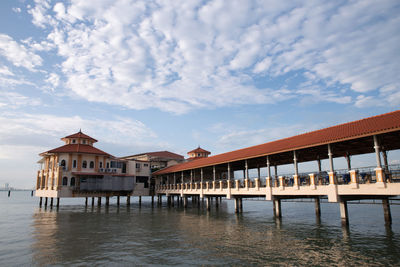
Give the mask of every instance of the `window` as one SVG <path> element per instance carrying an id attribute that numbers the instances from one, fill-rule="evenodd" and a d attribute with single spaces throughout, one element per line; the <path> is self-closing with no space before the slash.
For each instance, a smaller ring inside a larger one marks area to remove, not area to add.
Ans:
<path id="1" fill-rule="evenodd" d="M 75 160 L 73 160 L 73 168 L 76 168 L 77 166 L 77 161 Z"/>
<path id="2" fill-rule="evenodd" d="M 72 177 L 70 181 L 70 186 L 75 186 L 75 177 Z"/>
<path id="3" fill-rule="evenodd" d="M 86 140 L 83 140 L 82 143 L 85 144 L 86 144 Z"/>
<path id="4" fill-rule="evenodd" d="M 82 168 L 87 168 L 87 162 L 85 159 L 82 163 Z"/>
<path id="5" fill-rule="evenodd" d="M 90 161 L 90 164 L 89 166 L 92 170 L 94 167 L 94 162 L 92 161 Z"/>
<path id="6" fill-rule="evenodd" d="M 148 164 L 144 164 L 144 167 L 148 167 Z"/>
<path id="7" fill-rule="evenodd" d="M 63 177 L 62 184 L 63 186 L 67 186 L 68 184 L 68 178 L 67 177 Z"/>
<path id="8" fill-rule="evenodd" d="M 201 154 L 199 153 L 197 155 L 199 158 Z"/>
<path id="9" fill-rule="evenodd" d="M 64 160 L 62 160 L 60 164 L 60 166 L 65 167 L 66 165 L 66 161 Z"/>
<path id="10" fill-rule="evenodd" d="M 136 168 L 140 168 L 141 167 L 140 163 L 136 163 Z"/>
<path id="11" fill-rule="evenodd" d="M 99 162 L 99 168 L 103 168 L 103 162 Z"/>
<path id="12" fill-rule="evenodd" d="M 74 140 L 73 138 L 72 143 L 75 144 L 76 142 L 75 138 Z"/>
<path id="13" fill-rule="evenodd" d="M 110 168 L 110 165 L 108 161 L 106 164 L 106 167 L 107 169 Z"/>

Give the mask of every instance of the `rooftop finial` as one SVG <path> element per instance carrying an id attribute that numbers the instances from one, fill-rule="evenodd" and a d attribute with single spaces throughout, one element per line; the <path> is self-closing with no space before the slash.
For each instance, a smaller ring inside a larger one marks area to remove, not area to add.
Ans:
<path id="1" fill-rule="evenodd" d="M 81 129 L 80 127 L 79 133 L 81 133 Z"/>

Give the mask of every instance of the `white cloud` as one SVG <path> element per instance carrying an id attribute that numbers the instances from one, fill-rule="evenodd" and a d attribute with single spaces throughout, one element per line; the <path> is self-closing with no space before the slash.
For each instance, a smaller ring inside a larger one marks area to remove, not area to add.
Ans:
<path id="1" fill-rule="evenodd" d="M 360 96 L 369 92 L 377 94 L 379 89 L 390 86 L 400 87 L 398 77 L 400 62 L 398 47 L 400 42 L 399 9 L 395 1 L 370 1 L 336 2 L 314 1 L 310 2 L 296 1 L 209 1 L 205 3 L 197 1 L 100 1 L 95 4 L 82 0 L 53 4 L 37 0 L 35 7 L 29 9 L 35 25 L 48 28 L 51 32 L 44 47 L 54 47 L 62 58 L 61 69 L 67 88 L 79 96 L 90 101 L 114 104 L 136 109 L 157 108 L 171 112 L 182 113 L 194 108 L 217 107 L 249 103 L 271 103 L 296 97 L 306 101 L 311 96 L 314 102 L 322 101 L 348 104 L 352 99 L 342 87 L 347 87 Z M 255 86 L 255 81 L 261 77 L 277 79 L 292 72 L 298 72 L 310 85 L 286 89 Z M 391 91 L 380 95 L 388 105 L 396 105 L 397 92 Z M 42 52 L 40 43 L 33 43 Z"/>
<path id="2" fill-rule="evenodd" d="M 39 99 L 35 97 L 28 97 L 23 95 L 16 92 L 10 91 L 0 90 L 1 94 L 0 95 L 0 109 L 3 107 L 9 109 L 17 109 L 22 107 L 31 106 L 38 106 L 42 104 L 40 99 Z"/>
<path id="3" fill-rule="evenodd" d="M 23 67 L 31 71 L 35 71 L 35 68 L 42 65 L 42 58 L 34 53 L 29 51 L 25 46 L 19 44 L 15 41 L 9 36 L 4 34 L 0 34 L 0 56 L 2 56 L 14 65 L 18 67 Z"/>
<path id="4" fill-rule="evenodd" d="M 15 7 L 11 9 L 16 13 L 21 13 L 21 8 Z"/>

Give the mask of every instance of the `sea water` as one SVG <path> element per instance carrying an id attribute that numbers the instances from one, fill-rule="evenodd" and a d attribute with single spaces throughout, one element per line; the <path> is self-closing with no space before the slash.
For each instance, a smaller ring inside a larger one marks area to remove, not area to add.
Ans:
<path id="1" fill-rule="evenodd" d="M 282 220 L 276 220 L 273 215 L 271 202 L 260 200 L 243 200 L 243 212 L 237 216 L 234 212 L 233 201 L 224 199 L 217 209 L 213 201 L 209 213 L 204 206 L 198 207 L 189 201 L 187 209 L 180 206 L 168 207 L 164 201 L 163 206 L 151 205 L 150 198 L 143 197 L 140 207 L 137 198 L 131 198 L 131 206 L 126 205 L 125 198 L 121 198 L 121 206 L 116 206 L 116 198 L 112 198 L 108 207 L 104 205 L 91 207 L 91 200 L 86 208 L 83 199 L 61 199 L 60 208 L 38 207 L 39 199 L 32 196 L 30 191 L 13 192 L 9 198 L 6 192 L 0 192 L 0 266 L 162 266 L 171 265 L 186 266 L 191 265 L 214 266 L 269 266 L 273 265 L 302 266 L 400 266 L 400 205 L 391 205 L 393 223 L 391 227 L 385 226 L 382 205 L 372 204 L 348 204 L 350 228 L 342 228 L 340 220 L 339 207 L 337 203 L 321 203 L 321 219 L 316 219 L 313 202 L 282 202 Z"/>

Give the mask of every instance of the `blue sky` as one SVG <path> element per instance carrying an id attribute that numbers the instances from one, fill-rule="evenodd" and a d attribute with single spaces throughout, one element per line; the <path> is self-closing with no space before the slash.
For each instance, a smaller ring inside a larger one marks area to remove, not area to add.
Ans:
<path id="1" fill-rule="evenodd" d="M 168 150 L 183 154 L 199 145 L 215 154 L 265 142 L 398 109 L 400 101 L 400 3 L 396 1 L 216 1 L 140 1 L 118 0 L 25 1 L 3 0 L 0 5 L 0 184 L 7 182 L 14 186 L 29 187 L 34 185 L 39 153 L 63 144 L 59 138 L 80 130 L 99 140 L 97 147 L 117 156 L 160 150 Z"/>

